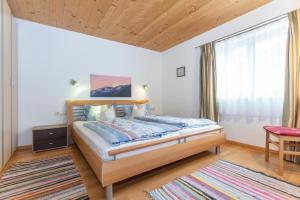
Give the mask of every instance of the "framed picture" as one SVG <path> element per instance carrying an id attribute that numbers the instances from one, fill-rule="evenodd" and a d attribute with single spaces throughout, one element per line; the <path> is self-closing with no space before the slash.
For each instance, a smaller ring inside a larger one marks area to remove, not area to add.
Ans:
<path id="1" fill-rule="evenodd" d="M 181 67 L 180 67 L 176 69 L 176 71 L 177 77 L 181 77 L 185 76 L 185 66 Z"/>
<path id="2" fill-rule="evenodd" d="M 90 77 L 90 96 L 93 97 L 131 97 L 131 78 L 127 77 L 110 76 L 102 75 L 97 75 L 91 74 Z"/>

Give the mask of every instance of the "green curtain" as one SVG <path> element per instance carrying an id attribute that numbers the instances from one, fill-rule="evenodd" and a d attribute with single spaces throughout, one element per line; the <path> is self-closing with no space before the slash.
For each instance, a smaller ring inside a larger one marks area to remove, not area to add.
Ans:
<path id="1" fill-rule="evenodd" d="M 288 14 L 289 22 L 289 26 L 287 46 L 286 70 L 285 77 L 285 86 L 284 103 L 283 118 L 282 122 L 283 126 L 291 127 L 296 128 L 300 128 L 300 10 L 296 10 Z M 286 159 L 295 162 L 300 163 L 300 158 L 296 156 L 288 156 Z M 289 147 L 289 150 L 300 151 L 300 144 L 298 144 L 298 147 Z"/>
<path id="2" fill-rule="evenodd" d="M 201 51 L 200 64 L 200 112 L 200 118 L 205 118 L 210 119 L 217 122 L 219 121 L 219 117 L 217 101 L 216 94 L 216 70 L 215 47 L 215 43 L 211 42 L 200 47 Z"/>

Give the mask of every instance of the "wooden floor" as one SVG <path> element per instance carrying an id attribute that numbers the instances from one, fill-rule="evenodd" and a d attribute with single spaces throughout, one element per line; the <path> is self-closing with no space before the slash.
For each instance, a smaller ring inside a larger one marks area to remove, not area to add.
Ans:
<path id="1" fill-rule="evenodd" d="M 300 165 L 285 162 L 285 171 L 284 176 L 281 177 L 276 174 L 278 167 L 278 160 L 277 155 L 273 154 L 270 155 L 270 162 L 266 163 L 264 160 L 264 152 L 258 150 L 240 146 L 233 144 L 226 144 L 221 147 L 221 154 L 219 155 L 209 152 L 205 152 L 200 154 L 152 171 L 143 174 L 132 178 L 114 185 L 114 199 L 130 200 L 133 199 L 147 199 L 147 195 L 146 191 L 148 191 L 172 180 L 177 177 L 191 173 L 197 169 L 208 165 L 219 159 L 222 159 L 236 163 L 252 169 L 264 172 L 270 175 L 275 176 L 290 182 L 300 185 Z M 80 152 L 76 146 L 71 146 L 66 149 L 55 150 L 33 154 L 30 150 L 17 150 L 5 168 L 16 162 L 22 161 L 26 161 L 34 159 L 46 158 L 52 156 L 66 154 L 71 154 L 79 170 L 83 180 L 86 186 L 91 199 L 104 199 L 104 192 L 93 173 L 87 164 Z"/>

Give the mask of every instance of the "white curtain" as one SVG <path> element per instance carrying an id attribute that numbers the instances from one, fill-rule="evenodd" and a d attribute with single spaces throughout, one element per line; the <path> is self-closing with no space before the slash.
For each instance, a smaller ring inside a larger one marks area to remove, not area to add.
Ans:
<path id="1" fill-rule="evenodd" d="M 250 118 L 257 118 L 261 120 L 268 119 L 273 119 L 277 121 L 282 118 L 284 86 L 284 75 L 286 56 L 286 47 L 288 28 L 288 19 L 284 18 L 277 21 L 245 33 L 236 36 L 217 43 L 216 44 L 217 85 L 217 94 L 219 106 L 219 112 L 221 117 L 234 117 L 238 118 L 243 117 Z"/>

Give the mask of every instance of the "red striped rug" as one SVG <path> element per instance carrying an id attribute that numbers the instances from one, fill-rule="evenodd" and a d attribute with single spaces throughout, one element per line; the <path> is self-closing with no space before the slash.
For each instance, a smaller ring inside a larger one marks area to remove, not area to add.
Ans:
<path id="1" fill-rule="evenodd" d="M 80 175 L 70 155 L 54 157 L 53 158 L 40 160 L 32 160 L 34 161 L 16 163 L 9 168 L 0 179 L 0 199 L 48 199 L 71 199 L 78 200 L 89 199 L 86 189 L 80 177 Z"/>
<path id="2" fill-rule="evenodd" d="M 300 199 L 300 187 L 289 183 L 243 167 L 232 163 L 220 160 L 215 163 L 199 170 L 189 175 L 178 178 L 173 181 L 150 192 L 151 197 L 156 200 L 183 200 L 181 199 L 190 200 L 203 199 L 208 200 L 212 199 L 223 200 L 235 199 L 244 200 L 287 200 Z"/>

